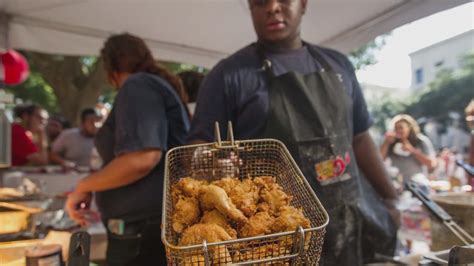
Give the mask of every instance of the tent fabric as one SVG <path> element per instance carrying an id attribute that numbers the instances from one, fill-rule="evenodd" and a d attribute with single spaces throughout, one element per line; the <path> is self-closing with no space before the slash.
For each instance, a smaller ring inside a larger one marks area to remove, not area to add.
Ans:
<path id="1" fill-rule="evenodd" d="M 256 39 L 248 9 L 247 0 L 19 0 L 0 0 L 0 47 L 22 49 L 51 53 L 74 55 L 94 55 L 98 53 L 105 38 L 114 33 L 129 32 L 144 38 L 157 59 L 188 63 L 210 68 L 219 60 Z M 379 35 L 412 21 L 470 1 L 471 0 L 309 0 L 308 8 L 303 20 L 302 36 L 307 41 L 333 48 L 346 53 L 366 43 Z"/>

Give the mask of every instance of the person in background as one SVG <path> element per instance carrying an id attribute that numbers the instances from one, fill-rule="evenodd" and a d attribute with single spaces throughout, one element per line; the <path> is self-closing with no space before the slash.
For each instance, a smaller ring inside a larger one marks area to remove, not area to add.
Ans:
<path id="1" fill-rule="evenodd" d="M 15 122 L 12 124 L 11 131 L 11 150 L 12 166 L 21 166 L 29 164 L 34 165 L 46 165 L 48 162 L 48 151 L 47 153 L 48 142 L 45 128 L 48 117 L 47 111 L 37 105 L 31 104 L 32 105 L 18 106 L 14 109 Z"/>
<path id="2" fill-rule="evenodd" d="M 96 103 L 95 108 L 100 116 L 101 116 L 104 121 L 105 121 L 108 116 L 109 113 L 111 108 L 109 103 Z"/>
<path id="3" fill-rule="evenodd" d="M 70 124 L 67 120 L 67 119 L 60 115 L 55 115 L 51 116 L 48 120 L 47 127 L 46 125 L 46 130 L 48 137 L 49 144 L 51 145 L 55 140 L 63 131 L 64 130 L 70 128 Z"/>
<path id="4" fill-rule="evenodd" d="M 468 162 L 471 167 L 474 167 L 474 99 L 472 99 L 465 109 L 465 117 L 467 124 L 467 125 L 470 130 L 470 141 L 468 158 Z M 468 179 L 468 184 L 471 185 L 471 191 L 474 191 L 474 175 L 469 175 L 471 174 L 466 173 L 467 176 L 469 180 Z"/>
<path id="5" fill-rule="evenodd" d="M 440 125 L 434 118 L 429 118 L 427 122 L 423 127 L 423 131 L 428 138 L 429 138 L 432 143 L 435 150 L 437 150 L 441 148 L 441 137 L 439 133 Z"/>
<path id="6" fill-rule="evenodd" d="M 456 112 L 450 112 L 449 114 L 450 120 L 449 124 L 446 128 L 446 132 L 441 136 L 441 147 L 448 147 L 451 151 L 456 152 L 462 155 L 466 149 L 467 150 L 469 146 L 470 134 L 466 132 L 462 125 L 461 121 L 461 115 Z"/>
<path id="7" fill-rule="evenodd" d="M 364 98 L 352 65 L 346 56 L 336 51 L 304 42 L 301 36 L 301 25 L 307 6 L 308 0 L 248 0 L 249 8 L 258 42 L 250 44 L 219 62 L 206 76 L 200 88 L 189 138 L 190 143 L 210 142 L 214 140 L 214 120 L 221 124 L 221 135 L 225 135 L 228 120 L 233 123 L 235 139 L 275 138 L 285 144 L 328 213 L 330 221 L 326 230 L 320 265 L 359 265 L 373 260 L 375 253 L 393 255 L 396 242 L 396 224 L 398 220 L 398 212 L 395 206 L 397 195 L 385 169 L 379 152 L 368 131 L 373 122 L 367 110 Z"/>
<path id="8" fill-rule="evenodd" d="M 430 191 L 428 173 L 435 169 L 437 165 L 436 153 L 432 144 L 429 138 L 420 133 L 420 129 L 417 122 L 410 116 L 406 114 L 400 114 L 391 119 L 391 130 L 385 133 L 385 137 L 380 149 L 383 159 L 390 159 L 392 166 L 398 168 L 399 172 L 403 180 L 401 186 L 403 191 L 405 188 L 405 184 L 410 181 L 415 182 L 427 195 Z M 407 253 L 411 252 L 412 244 L 412 239 L 406 239 L 406 246 L 405 248 Z"/>
<path id="9" fill-rule="evenodd" d="M 81 111 L 81 123 L 79 127 L 70 129 L 63 131 L 53 144 L 51 152 L 51 161 L 58 164 L 62 165 L 67 168 L 74 168 L 75 166 L 90 167 L 90 162 L 92 150 L 94 147 L 94 138 L 97 132 L 100 127 L 101 117 L 95 109 L 91 108 L 87 108 Z"/>
<path id="10" fill-rule="evenodd" d="M 187 96 L 179 78 L 157 64 L 151 52 L 142 39 L 129 34 L 112 35 L 105 43 L 101 53 L 109 83 L 118 90 L 113 107 L 104 124 L 97 134 L 95 141 L 96 147 L 104 162 L 103 168 L 82 179 L 67 199 L 66 208 L 71 218 L 82 224 L 87 223 L 84 207 L 90 206 L 93 192 L 107 232 L 108 239 L 107 254 L 107 265 L 166 265 L 165 250 L 161 240 L 161 222 L 165 155 L 168 150 L 184 143 L 189 127 L 189 117 L 185 107 Z"/>
<path id="11" fill-rule="evenodd" d="M 425 186 L 427 185 L 427 178 L 428 172 L 432 171 L 437 166 L 436 154 L 431 142 L 427 137 L 420 133 L 419 127 L 416 121 L 410 116 L 406 114 L 401 114 L 394 117 L 391 122 L 393 130 L 386 132 L 384 141 L 380 149 L 383 159 L 389 158 L 393 166 L 398 168 L 402 176 L 405 184 L 416 176 L 417 180 L 413 180 Z"/>
<path id="12" fill-rule="evenodd" d="M 196 71 L 183 71 L 185 72 L 180 72 L 178 75 L 181 79 L 184 87 L 188 95 L 188 101 L 187 105 L 191 115 L 194 114 L 199 88 L 203 79 L 204 79 L 204 74 L 201 73 Z"/>

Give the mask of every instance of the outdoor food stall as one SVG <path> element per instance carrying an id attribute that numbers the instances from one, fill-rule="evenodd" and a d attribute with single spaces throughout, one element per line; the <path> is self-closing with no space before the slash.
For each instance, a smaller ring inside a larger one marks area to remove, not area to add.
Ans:
<path id="1" fill-rule="evenodd" d="M 75 232 L 87 231 L 91 237 L 91 253 L 89 257 L 91 261 L 101 261 L 105 259 L 106 241 L 105 229 L 99 221 L 85 228 L 81 228 L 67 216 L 63 208 L 67 193 L 78 180 L 87 173 L 61 172 L 31 172 L 34 171 L 43 171 L 41 167 L 35 168 L 20 168 L 2 169 L 2 182 L 0 188 L 0 265 L 31 265 L 26 263 L 27 257 L 36 257 L 30 254 L 33 250 L 40 251 L 45 247 L 53 245 L 57 248 L 52 253 L 58 255 L 61 254 L 61 260 L 66 260 L 69 255 L 69 246 L 71 235 Z M 44 251 L 50 256 L 52 252 Z M 61 252 L 56 252 L 58 248 Z"/>
<path id="2" fill-rule="evenodd" d="M 166 159 L 162 239 L 166 246 L 168 263 L 172 265 L 216 265 L 246 263 L 255 264 L 302 265 L 314 265 L 319 259 L 324 239 L 325 227 L 330 221 L 325 210 L 282 143 L 272 139 L 240 141 L 234 141 L 231 132 L 229 141 L 220 141 L 220 136 L 215 143 L 178 147 L 169 152 Z M 77 231 L 78 227 L 67 217 L 62 209 L 64 201 L 64 192 L 86 173 L 57 173 L 59 168 L 49 167 L 50 173 L 34 173 L 32 168 L 3 170 L 3 183 L 11 187 L 3 186 L 0 217 L 1 225 L 0 260 L 3 265 L 23 265 L 47 254 L 49 259 L 64 260 L 69 256 L 71 232 Z M 424 265 L 442 265 L 449 261 L 449 250 L 452 244 L 460 246 L 465 245 L 444 225 L 438 228 L 440 236 L 433 236 L 434 245 L 438 244 L 440 252 L 425 254 L 424 258 L 417 258 L 415 262 Z M 459 215 L 469 215 L 474 208 L 471 198 L 462 199 L 462 207 L 447 207 L 448 212 L 453 208 L 465 208 L 452 217 L 438 208 L 428 199 L 428 205 L 442 214 L 432 219 L 438 223 L 458 223 L 466 228 L 468 242 L 472 228 L 472 223 Z M 90 253 L 87 261 L 103 261 L 106 242 L 102 226 L 94 226 L 87 229 L 92 237 L 86 245 Z M 381 262 L 399 265 L 406 263 L 409 258 L 380 258 Z M 448 196 L 434 199 L 441 204 L 460 205 Z M 458 247 L 453 255 L 460 254 L 464 260 L 472 255 L 464 248 Z M 452 236 L 454 242 L 448 244 L 446 239 Z M 274 209 L 285 209 L 277 214 Z"/>
<path id="3" fill-rule="evenodd" d="M 323 205 L 283 143 L 274 139 L 235 140 L 229 121 L 227 140 L 222 140 L 216 121 L 215 142 L 177 147 L 167 151 L 165 160 L 161 223 L 161 241 L 165 245 L 167 265 L 316 265 L 320 261 L 328 225 L 338 220 L 330 218 L 327 211 L 332 209 Z M 80 56 L 97 55 L 104 41 L 117 32 L 129 32 L 141 37 L 162 60 L 187 63 L 209 68 L 238 48 L 255 40 L 250 21 L 247 0 L 229 1 L 141 1 L 139 5 L 135 0 L 123 1 L 119 4 L 104 0 L 90 1 L 67 1 L 59 3 L 55 0 L 0 0 L 0 48 L 15 48 L 47 53 Z M 7 111 L 14 99 L 0 88 L 0 265 L 77 265 L 104 264 L 108 234 L 124 235 L 127 220 L 107 217 L 93 216 L 96 207 L 92 205 L 88 225 L 79 225 L 70 218 L 64 208 L 65 201 L 79 181 L 93 172 L 87 167 L 68 169 L 61 166 L 11 167 L 11 119 Z M 429 195 L 409 182 L 406 189 L 411 193 L 402 215 L 403 224 L 398 236 L 411 237 L 417 233 L 422 240 L 430 242 L 430 251 L 417 256 L 376 256 L 376 265 L 456 265 L 474 263 L 474 194 L 447 190 L 435 195 Z M 353 0 L 349 1 L 309 1 L 303 29 L 308 42 L 329 47 L 347 53 L 386 32 L 425 16 L 469 2 L 469 0 L 435 1 L 372 1 Z M 336 160 L 310 166 L 323 172 L 337 173 L 351 157 Z M 67 206 L 81 210 L 86 203 L 78 201 Z M 142 231 L 136 231 L 135 247 L 140 245 Z M 78 192 L 89 195 L 105 190 L 89 190 Z M 338 219 L 355 228 L 351 219 Z M 215 23 L 227 16 L 227 23 Z M 19 75 L 17 81 L 24 80 L 25 75 Z M 113 206 L 124 207 L 113 200 Z M 114 14 L 105 19 L 103 14 Z M 318 28 L 311 25 L 328 25 Z M 130 200 L 133 209 L 137 205 Z M 276 27 L 285 23 L 278 21 Z M 107 223 L 108 232 L 102 223 Z M 157 149 L 161 157 L 162 148 Z M 109 248 L 113 246 L 109 237 Z"/>

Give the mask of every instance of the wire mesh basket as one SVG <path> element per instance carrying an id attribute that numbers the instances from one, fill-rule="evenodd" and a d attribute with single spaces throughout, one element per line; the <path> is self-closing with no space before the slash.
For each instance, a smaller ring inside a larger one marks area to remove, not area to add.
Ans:
<path id="1" fill-rule="evenodd" d="M 269 139 L 234 141 L 231 124 L 229 122 L 228 141 L 221 141 L 217 123 L 216 127 L 216 142 L 212 143 L 184 146 L 175 148 L 169 151 L 166 157 L 164 186 L 162 226 L 162 240 L 165 245 L 168 265 L 227 265 L 234 264 L 253 265 L 257 264 L 266 265 L 317 265 L 320 257 L 325 233 L 325 228 L 329 221 L 328 215 L 283 143 L 277 140 Z M 172 229 L 172 221 L 173 207 L 171 192 L 171 186 L 177 182 L 180 178 L 189 177 L 196 179 L 216 180 L 226 177 L 236 177 L 243 178 L 261 176 L 273 176 L 285 192 L 293 197 L 291 205 L 302 210 L 303 214 L 310 220 L 311 226 L 304 229 L 300 226 L 295 232 L 284 232 L 254 237 L 241 238 L 219 242 L 209 243 L 205 241 L 201 244 L 186 246 L 178 246 L 179 234 Z"/>

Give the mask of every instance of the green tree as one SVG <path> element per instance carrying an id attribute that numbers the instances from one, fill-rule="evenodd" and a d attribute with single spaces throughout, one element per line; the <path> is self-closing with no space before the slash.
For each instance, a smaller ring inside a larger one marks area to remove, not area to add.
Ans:
<path id="1" fill-rule="evenodd" d="M 378 129 L 379 131 L 384 132 L 387 130 L 386 126 L 386 122 L 396 115 L 401 113 L 405 111 L 406 105 L 406 100 L 402 99 L 396 98 L 390 93 L 386 93 L 380 97 L 367 102 L 368 107 L 369 111 L 372 115 L 374 120 L 374 127 Z"/>
<path id="2" fill-rule="evenodd" d="M 99 96 L 107 86 L 102 61 L 94 57 L 67 56 L 46 54 L 34 52 L 22 52 L 25 56 L 30 64 L 31 74 L 26 82 L 18 86 L 9 88 L 18 98 L 40 104 L 51 112 L 60 112 L 73 123 L 78 121 L 80 111 L 84 108 L 94 106 Z"/>
<path id="3" fill-rule="evenodd" d="M 101 61 L 97 57 L 91 56 L 83 56 L 85 57 L 54 55 L 22 51 L 23 54 L 29 62 L 30 66 L 30 75 L 26 81 L 20 85 L 7 87 L 6 89 L 24 102 L 31 102 L 39 104 L 52 113 L 61 113 L 67 117 L 70 121 L 77 121 L 78 115 L 82 108 L 93 106 L 98 101 L 106 103 L 112 103 L 116 93 L 106 82 L 105 75 Z M 172 62 L 163 62 L 162 64 L 173 72 L 178 73 L 183 71 L 192 70 L 205 73 L 208 69 L 188 64 L 184 64 Z"/>
<path id="4" fill-rule="evenodd" d="M 349 53 L 349 58 L 356 70 L 358 70 L 370 65 L 377 63 L 376 57 L 376 53 L 382 49 L 386 43 L 386 40 L 390 33 L 381 35 L 376 38 L 370 42 L 356 49 Z"/>
<path id="5" fill-rule="evenodd" d="M 54 55 L 28 51 L 22 52 L 30 64 L 30 76 L 23 84 L 6 88 L 18 98 L 25 102 L 33 102 L 42 106 L 52 113 L 61 113 L 72 122 L 76 122 L 81 109 L 92 106 L 98 101 L 106 103 L 112 103 L 116 93 L 106 82 L 105 75 L 101 60 L 93 56 L 72 56 Z M 385 44 L 383 36 L 376 39 L 370 43 L 354 51 L 351 55 L 351 57 L 357 69 L 366 65 L 375 63 L 374 53 Z M 160 62 L 166 67 L 176 74 L 181 72 L 190 70 L 200 72 L 206 74 L 208 69 L 189 64 L 174 62 Z"/>
<path id="6" fill-rule="evenodd" d="M 35 70 L 31 70 L 28 79 L 23 83 L 19 85 L 15 86 L 10 86 L 6 87 L 6 90 L 14 95 L 18 99 L 26 103 L 31 102 L 41 105 L 43 107 L 51 113 L 57 113 L 59 109 L 56 96 L 53 90 L 44 80 L 41 74 Z"/>
<path id="7" fill-rule="evenodd" d="M 393 94 L 388 92 L 373 99 L 368 99 L 367 104 L 375 122 L 374 126 L 382 132 L 386 130 L 385 124 L 387 120 L 400 113 L 408 113 L 416 119 L 423 118 L 434 118 L 439 122 L 445 125 L 450 121 L 449 112 L 456 112 L 462 115 L 466 106 L 474 96 L 474 52 L 464 56 L 460 61 L 461 69 L 455 72 L 449 69 L 444 69 L 437 73 L 436 79 L 425 89 L 406 98 L 400 98 Z"/>
<path id="8" fill-rule="evenodd" d="M 172 72 L 176 74 L 177 74 L 184 71 L 194 71 L 206 74 L 208 71 L 208 69 L 201 67 L 195 65 L 182 63 L 167 61 L 162 61 L 164 62 L 160 62 L 160 63 Z"/>
<path id="9" fill-rule="evenodd" d="M 407 105 L 405 112 L 415 117 L 432 117 L 445 124 L 449 119 L 448 112 L 456 112 L 460 114 L 464 114 L 464 109 L 474 96 L 474 53 L 470 53 L 461 59 L 461 63 L 462 67 L 459 71 L 455 72 L 446 69 L 439 72 L 436 79 L 420 94 L 415 97 Z"/>

